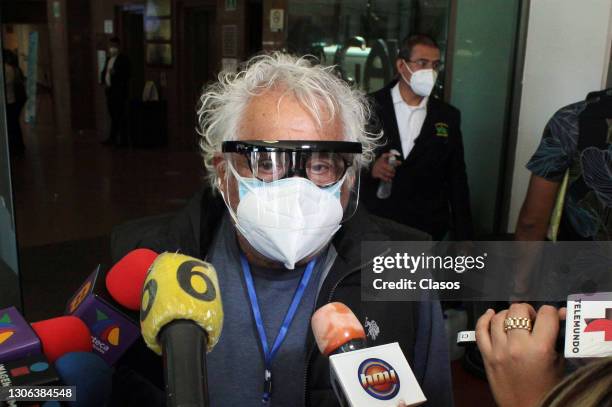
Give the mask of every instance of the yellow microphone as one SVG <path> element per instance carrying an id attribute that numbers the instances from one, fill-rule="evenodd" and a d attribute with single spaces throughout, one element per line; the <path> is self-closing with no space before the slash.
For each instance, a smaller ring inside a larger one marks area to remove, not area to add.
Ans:
<path id="1" fill-rule="evenodd" d="M 149 269 L 143 288 L 140 316 L 142 334 L 146 344 L 152 350 L 163 357 L 167 402 L 167 406 L 208 406 L 208 399 L 206 365 L 206 352 L 210 352 L 218 341 L 221 334 L 223 322 L 223 310 L 217 275 L 212 265 L 195 258 L 176 253 L 163 253 L 158 256 Z"/>

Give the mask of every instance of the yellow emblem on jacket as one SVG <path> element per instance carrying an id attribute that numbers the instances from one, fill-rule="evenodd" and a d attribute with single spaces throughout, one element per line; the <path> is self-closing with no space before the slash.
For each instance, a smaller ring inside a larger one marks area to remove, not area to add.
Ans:
<path id="1" fill-rule="evenodd" d="M 441 137 L 448 137 L 448 124 L 447 124 L 443 122 L 439 122 L 435 124 L 436 134 L 436 136 Z"/>

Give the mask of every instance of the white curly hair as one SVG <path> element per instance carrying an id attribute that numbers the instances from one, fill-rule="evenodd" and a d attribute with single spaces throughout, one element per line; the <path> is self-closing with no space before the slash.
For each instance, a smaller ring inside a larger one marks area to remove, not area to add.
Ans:
<path id="1" fill-rule="evenodd" d="M 370 117 L 370 107 L 363 92 L 349 87 L 347 83 L 335 75 L 334 68 L 313 64 L 308 57 L 298 57 L 279 52 L 257 56 L 248 61 L 239 73 L 221 72 L 217 82 L 204 89 L 198 108 L 198 126 L 197 131 L 200 136 L 200 146 L 210 182 L 214 190 L 218 185 L 217 175 L 213 164 L 213 156 L 221 151 L 222 142 L 237 139 L 241 118 L 251 98 L 273 88 L 279 88 L 296 97 L 301 104 L 313 115 L 318 125 L 322 126 L 324 121 L 333 122 L 339 115 L 343 127 L 345 140 L 361 142 L 363 151 L 358 160 L 362 166 L 367 166 L 373 158 L 380 135 L 369 133 L 366 128 Z M 325 112 L 325 119 L 320 113 Z"/>

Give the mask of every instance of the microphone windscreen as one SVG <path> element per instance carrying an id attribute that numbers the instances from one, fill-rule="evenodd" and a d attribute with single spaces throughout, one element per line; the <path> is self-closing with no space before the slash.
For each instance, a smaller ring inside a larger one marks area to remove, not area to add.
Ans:
<path id="1" fill-rule="evenodd" d="M 363 327 L 352 311 L 344 304 L 338 302 L 334 302 L 325 305 L 317 310 L 313 315 L 311 320 L 312 330 L 320 352 L 325 355 L 329 355 L 346 343 L 352 340 L 361 339 L 365 339 L 365 332 Z"/>
<path id="2" fill-rule="evenodd" d="M 63 316 L 37 322 L 31 324 L 32 328 L 38 336 L 42 345 L 42 349 L 44 354 L 50 362 L 55 362 L 58 358 L 67 353 L 79 351 L 88 352 L 92 352 L 92 343 L 91 332 L 85 324 L 80 318 L 73 316 Z"/>
<path id="3" fill-rule="evenodd" d="M 66 403 L 69 405 L 79 407 L 90 407 L 103 406 L 107 405 L 111 395 L 112 389 L 112 370 L 105 361 L 95 354 L 86 352 L 71 352 L 59 357 L 55 363 L 56 369 L 64 385 L 69 386 L 76 386 L 76 390 L 77 394 L 76 401 Z"/>
<path id="4" fill-rule="evenodd" d="M 207 332 L 207 350 L 210 352 L 217 342 L 221 333 L 223 322 L 223 311 L 217 275 L 212 265 L 195 258 L 175 253 L 163 253 L 157 257 L 150 269 L 143 288 L 140 312 L 141 330 L 144 339 L 148 347 L 158 354 L 162 354 L 158 339 L 158 335 L 164 326 L 175 320 L 192 320 Z"/>
<path id="5" fill-rule="evenodd" d="M 126 308 L 136 311 L 140 310 L 140 303 L 142 290 L 147 272 L 154 261 L 158 254 L 152 250 L 146 249 L 137 249 L 130 252 L 115 264 L 109 271 L 106 276 L 106 288 L 115 301 Z"/>

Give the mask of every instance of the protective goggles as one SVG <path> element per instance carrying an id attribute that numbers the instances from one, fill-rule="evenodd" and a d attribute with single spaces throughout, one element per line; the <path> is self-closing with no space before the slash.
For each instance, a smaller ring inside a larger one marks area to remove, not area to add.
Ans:
<path id="1" fill-rule="evenodd" d="M 227 141 L 222 143 L 222 152 L 240 175 L 244 177 L 255 178 L 267 183 L 290 177 L 299 176 L 309 180 L 319 187 L 325 188 L 335 184 L 343 178 L 349 170 L 359 172 L 357 165 L 357 156 L 362 153 L 361 143 L 355 142 L 332 141 Z"/>
<path id="2" fill-rule="evenodd" d="M 275 201 L 276 208 L 272 211 L 268 206 L 264 207 L 261 199 L 257 201 L 259 206 L 253 213 L 283 213 L 292 218 L 298 209 L 302 213 L 314 213 L 316 208 L 331 199 L 339 200 L 342 208 L 342 222 L 348 220 L 354 213 L 358 205 L 361 144 L 357 142 L 331 141 L 250 141 L 227 141 L 222 144 L 223 157 L 229 166 L 225 180 L 226 202 L 233 213 L 237 212 L 240 201 L 250 196 L 265 197 L 266 201 Z M 309 185 L 317 189 L 324 195 L 309 189 Z M 293 202 L 296 196 L 299 202 Z M 302 181 L 294 179 L 298 176 Z"/>

